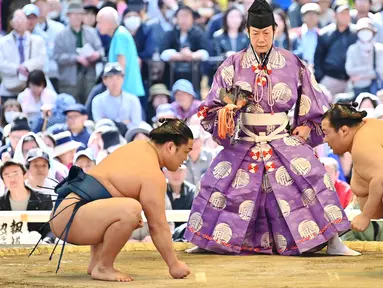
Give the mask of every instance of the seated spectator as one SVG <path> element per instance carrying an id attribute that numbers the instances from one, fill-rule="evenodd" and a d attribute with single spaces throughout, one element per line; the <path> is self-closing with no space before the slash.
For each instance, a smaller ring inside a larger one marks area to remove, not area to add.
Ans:
<path id="1" fill-rule="evenodd" d="M 27 88 L 22 92 L 18 96 L 17 101 L 21 104 L 23 112 L 27 117 L 31 127 L 33 127 L 35 122 L 38 121 L 41 111 L 41 107 L 44 105 L 51 105 L 53 108 L 57 97 L 56 92 L 48 88 L 44 72 L 40 70 L 35 70 L 29 74 L 27 82 Z"/>
<path id="2" fill-rule="evenodd" d="M 198 108 L 202 101 L 196 99 L 197 96 L 192 84 L 190 81 L 184 79 L 180 79 L 173 85 L 172 90 L 172 97 L 176 100 L 171 104 L 176 112 L 176 117 L 182 119 L 187 119 L 191 117 L 198 112 Z"/>
<path id="3" fill-rule="evenodd" d="M 21 115 L 22 113 L 22 109 L 20 104 L 17 100 L 13 99 L 10 99 L 1 105 L 0 126 L 1 138 L 3 138 L 3 130 L 6 125 L 12 123 L 14 119 Z"/>
<path id="4" fill-rule="evenodd" d="M 136 140 L 149 140 L 149 135 L 152 129 L 152 128 L 149 124 L 145 122 L 141 122 L 138 128 L 135 128 L 128 131 L 125 136 L 127 143 L 129 143 Z"/>
<path id="5" fill-rule="evenodd" d="M 277 47 L 292 51 L 296 48 L 294 44 L 296 42 L 291 40 L 289 32 L 290 30 L 290 25 L 286 14 L 283 10 L 279 9 L 275 9 L 277 10 L 274 10 L 274 17 L 277 24 L 277 26 L 274 35 L 274 46 Z M 298 26 L 299 28 L 302 24 Z"/>
<path id="6" fill-rule="evenodd" d="M 53 153 L 53 149 L 55 146 L 56 145 L 53 134 L 46 132 L 41 132 L 37 134 L 44 142 L 46 146 L 48 154 L 52 155 Z"/>
<path id="7" fill-rule="evenodd" d="M 367 118 L 374 118 L 375 109 L 380 103 L 380 99 L 376 96 L 370 93 L 362 93 L 356 98 L 355 102 L 356 102 L 360 105 L 356 108 L 360 111 L 364 110 L 365 111 L 367 112 Z"/>
<path id="8" fill-rule="evenodd" d="M 26 169 L 22 164 L 12 161 L 6 161 L 0 168 L 0 175 L 8 191 L 4 196 L 0 198 L 0 211 L 34 211 L 38 210 L 45 211 L 52 210 L 53 206 L 51 201 L 50 196 L 39 193 L 34 191 L 25 185 L 24 180 Z M 28 231 L 38 231 L 41 235 L 43 239 L 43 243 L 54 243 L 55 238 L 50 229 L 50 225 L 46 225 L 42 232 L 38 229 L 45 223 L 28 223 Z"/>
<path id="9" fill-rule="evenodd" d="M 86 174 L 90 170 L 95 166 L 96 166 L 96 160 L 91 150 L 90 149 L 86 149 L 80 151 L 75 154 L 73 162 L 73 165 L 77 166 L 83 169 L 83 170 Z"/>
<path id="10" fill-rule="evenodd" d="M 149 97 L 146 110 L 147 112 L 146 119 L 149 124 L 153 124 L 152 119 L 155 115 L 157 109 L 159 105 L 172 102 L 171 101 L 170 96 L 171 95 L 169 90 L 168 90 L 164 84 L 155 84 L 150 88 L 149 93 Z"/>
<path id="11" fill-rule="evenodd" d="M 67 167 L 69 170 L 71 166 L 72 166 L 74 157 L 76 152 L 82 145 L 82 143 L 73 140 L 72 136 L 70 132 L 71 131 L 65 131 L 54 135 L 54 140 L 55 138 L 56 145 L 54 148 L 54 152 L 53 156 L 61 163 Z"/>
<path id="12" fill-rule="evenodd" d="M 123 138 L 121 136 L 118 129 L 114 128 L 106 128 L 101 131 L 101 137 L 100 141 L 102 144 L 102 149 L 98 154 L 96 159 L 96 163 L 97 163 L 101 162 L 104 158 L 123 145 L 126 144 L 126 140 Z"/>
<path id="13" fill-rule="evenodd" d="M 54 201 L 57 198 L 55 192 L 54 194 L 54 189 L 57 183 L 48 178 L 50 166 L 50 159 L 49 154 L 45 152 L 40 148 L 32 148 L 27 154 L 26 160 L 27 178 L 25 182 L 27 187 L 31 188 L 34 191 L 51 196 Z"/>
<path id="14" fill-rule="evenodd" d="M 210 165 L 214 157 L 214 152 L 203 147 L 203 140 L 201 137 L 201 125 L 189 125 L 190 129 L 192 130 L 194 139 L 192 151 L 190 151 L 188 158 L 185 164 L 187 168 L 187 175 L 185 179 L 190 183 L 196 186 L 200 180 L 202 176 L 206 171 Z"/>
<path id="15" fill-rule="evenodd" d="M 341 204 L 343 208 L 345 208 L 350 204 L 353 195 L 349 184 L 343 181 L 339 180 L 339 165 L 337 161 L 335 159 L 326 157 L 324 158 L 320 158 L 320 160 L 325 167 L 326 170 L 329 175 L 337 193 Z"/>
<path id="16" fill-rule="evenodd" d="M 88 119 L 87 111 L 84 105 L 78 103 L 67 107 L 64 111 L 66 118 L 66 124 L 57 124 L 52 126 L 47 130 L 52 132 L 52 134 L 57 134 L 61 132 L 67 131 L 67 130 L 71 132 L 73 140 L 74 140 L 83 144 L 82 148 L 86 148 L 89 140 L 90 134 L 86 127 L 85 128 L 85 123 Z"/>
<path id="17" fill-rule="evenodd" d="M 356 25 L 357 29 L 357 35 L 358 39 L 356 43 L 350 46 L 347 51 L 346 62 L 345 66 L 347 74 L 349 75 L 353 86 L 355 97 L 364 92 L 368 92 L 375 94 L 383 87 L 378 87 L 378 80 L 380 83 L 383 76 L 383 44 L 379 43 L 375 43 L 374 37 L 376 34 L 377 30 L 370 18 L 361 18 Z"/>
<path id="18" fill-rule="evenodd" d="M 140 102 L 137 96 L 122 91 L 122 87 L 124 79 L 124 73 L 121 66 L 117 63 L 108 63 L 105 67 L 103 75 L 104 82 L 108 89 L 94 98 L 92 105 L 93 120 L 97 122 L 105 118 L 113 120 L 113 121 L 122 123 L 129 129 L 137 127 L 142 120 L 142 111 Z"/>
<path id="19" fill-rule="evenodd" d="M 56 100 L 54 106 L 50 105 L 45 105 L 41 107 L 41 113 L 40 117 L 37 122 L 32 128 L 33 132 L 37 133 L 43 131 L 56 124 L 64 124 L 66 121 L 66 117 L 64 113 L 65 109 L 69 106 L 76 104 L 76 101 L 72 95 L 62 93 L 57 95 Z"/>
<path id="20" fill-rule="evenodd" d="M 334 22 L 335 17 L 335 13 L 333 9 L 331 9 L 331 6 L 333 1 L 331 0 L 318 0 L 318 2 L 317 2 L 321 9 L 321 12 L 319 18 L 319 28 L 322 28 Z"/>
<path id="21" fill-rule="evenodd" d="M 152 119 L 153 125 L 154 127 L 158 127 L 162 124 L 159 121 L 160 119 L 165 118 L 177 118 L 176 112 L 172 104 L 168 103 L 164 104 L 161 104 L 157 107 L 156 112 L 156 117 L 155 115 Z"/>
<path id="22" fill-rule="evenodd" d="M 16 118 L 13 121 L 10 125 L 9 136 L 8 134 L 9 140 L 9 142 L 0 148 L 1 161 L 5 162 L 14 157 L 15 150 L 18 143 L 23 136 L 30 132 L 30 127 L 27 118 L 23 115 L 21 115 Z"/>
<path id="23" fill-rule="evenodd" d="M 83 7 L 85 11 L 85 15 L 83 17 L 83 24 L 91 27 L 96 28 L 97 21 L 96 20 L 97 12 L 98 14 L 99 10 L 97 7 L 97 6 L 90 5 L 86 5 Z"/>
<path id="24" fill-rule="evenodd" d="M 28 132 L 19 140 L 15 150 L 13 160 L 26 166 L 26 160 L 27 154 L 30 149 L 37 148 L 41 148 L 45 152 L 50 153 L 50 159 L 54 158 L 53 154 L 54 150 L 48 149 L 43 140 L 36 134 L 32 132 Z M 51 166 L 49 172 L 49 177 L 56 180 L 60 182 L 67 176 L 69 171 L 67 167 L 55 160 L 51 160 Z"/>
<path id="25" fill-rule="evenodd" d="M 355 0 L 355 9 L 354 9 L 350 11 L 351 19 L 352 23 L 356 24 L 360 19 L 365 18 L 372 18 L 373 16 L 372 12 L 371 14 L 370 12 L 372 4 L 372 0 Z"/>
<path id="26" fill-rule="evenodd" d="M 179 169 L 175 172 L 172 172 L 164 168 L 164 173 L 168 181 L 167 188 L 167 195 L 170 199 L 173 210 L 190 210 L 193 202 L 195 193 L 197 188 L 192 184 L 186 181 L 185 182 L 185 178 L 187 173 L 187 168 L 185 165 L 181 165 Z M 181 226 L 182 222 L 175 222 L 175 227 Z"/>

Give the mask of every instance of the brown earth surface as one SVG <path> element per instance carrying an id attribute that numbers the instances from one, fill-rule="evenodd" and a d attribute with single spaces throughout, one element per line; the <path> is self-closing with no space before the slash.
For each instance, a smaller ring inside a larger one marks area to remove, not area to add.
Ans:
<path id="1" fill-rule="evenodd" d="M 179 258 L 187 263 L 193 272 L 187 279 L 179 280 L 174 280 L 169 276 L 167 268 L 157 251 L 125 251 L 120 254 L 116 263 L 116 267 L 134 277 L 135 281 L 130 283 L 117 283 L 96 281 L 86 274 L 86 270 L 89 258 L 89 252 L 65 252 L 60 270 L 56 276 L 55 271 L 59 254 L 54 256 L 53 260 L 49 262 L 49 254 L 43 251 L 28 258 L 25 254 L 29 249 L 23 248 L 22 253 L 14 253 L 14 255 L 6 255 L 11 253 L 4 253 L 0 258 L 0 287 L 12 288 L 17 287 L 37 287 L 41 288 L 62 287 L 73 287 L 77 288 L 88 287 L 104 287 L 108 288 L 117 287 L 212 287 L 216 288 L 233 287 L 239 288 L 248 287 L 298 288 L 302 287 L 309 288 L 319 287 L 330 288 L 335 287 L 354 288 L 383 288 L 383 252 L 364 252 L 364 256 L 354 257 L 330 257 L 320 253 L 311 256 L 299 257 L 265 256 L 225 256 L 205 254 L 195 255 L 189 255 L 181 251 L 177 252 Z"/>

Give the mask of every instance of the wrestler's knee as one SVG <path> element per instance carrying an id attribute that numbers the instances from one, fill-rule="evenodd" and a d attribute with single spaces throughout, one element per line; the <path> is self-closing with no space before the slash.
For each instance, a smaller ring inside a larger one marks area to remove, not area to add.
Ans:
<path id="1" fill-rule="evenodd" d="M 122 219 L 120 220 L 126 220 L 130 222 L 132 222 L 131 221 L 139 223 L 138 222 L 141 218 L 142 207 L 140 203 L 137 200 L 133 199 L 124 199 L 125 205 L 122 205 L 121 217 Z"/>

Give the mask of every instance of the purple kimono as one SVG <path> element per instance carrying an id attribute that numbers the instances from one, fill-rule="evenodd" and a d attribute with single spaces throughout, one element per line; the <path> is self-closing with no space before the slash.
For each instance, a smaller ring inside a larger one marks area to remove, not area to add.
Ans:
<path id="1" fill-rule="evenodd" d="M 229 57 L 217 70 L 211 90 L 206 100 L 201 105 L 199 114 L 204 117 L 201 124 L 224 148 L 218 155 L 202 178 L 198 186 L 185 235 L 187 240 L 201 248 L 223 254 L 267 254 L 298 255 L 307 251 L 314 251 L 322 248 L 331 237 L 345 232 L 350 229 L 350 225 L 326 170 L 314 154 L 313 148 L 323 141 L 320 125 L 322 115 L 330 106 L 313 75 L 295 55 L 285 49 L 273 48 L 267 66 L 268 72 L 257 70 L 258 63 L 250 47 L 249 48 Z M 237 86 L 250 94 L 247 104 L 235 114 L 236 130 L 232 138 L 222 139 L 218 138 L 217 111 L 228 103 L 222 100 L 221 92 Z M 312 128 L 308 142 L 304 144 L 296 137 L 289 134 L 282 123 L 286 113 L 294 107 L 298 97 L 298 87 L 301 87 L 301 95 L 296 126 L 306 125 Z M 243 115 L 252 116 L 258 124 L 252 127 Z M 268 125 L 259 125 L 259 120 L 268 117 Z"/>

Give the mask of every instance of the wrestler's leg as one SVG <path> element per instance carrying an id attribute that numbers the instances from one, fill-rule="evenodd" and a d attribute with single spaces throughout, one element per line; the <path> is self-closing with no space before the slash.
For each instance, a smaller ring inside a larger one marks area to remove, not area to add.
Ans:
<path id="1" fill-rule="evenodd" d="M 91 245 L 91 256 L 90 263 L 87 270 L 88 275 L 92 275 L 91 274 L 99 259 L 103 245 L 103 243 L 100 243 L 96 245 Z"/>
<path id="2" fill-rule="evenodd" d="M 69 243 L 81 245 L 96 245 L 103 243 L 100 255 L 100 259 L 93 270 L 92 277 L 100 280 L 119 281 L 131 281 L 132 279 L 113 268 L 113 264 L 116 257 L 129 238 L 140 222 L 142 209 L 140 203 L 134 199 L 124 198 L 113 198 L 94 201 L 84 205 L 78 211 L 75 216 L 67 239 Z M 68 209 L 53 220 L 51 226 L 55 227 L 55 231 L 60 233 L 64 229 L 73 209 Z M 70 200 L 65 201 L 66 205 L 70 204 Z"/>

